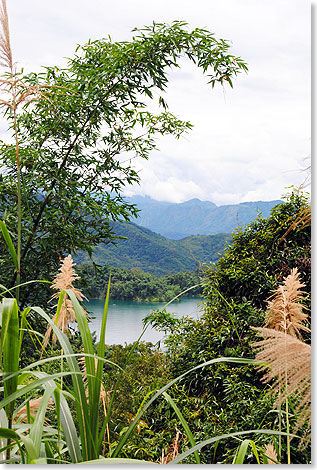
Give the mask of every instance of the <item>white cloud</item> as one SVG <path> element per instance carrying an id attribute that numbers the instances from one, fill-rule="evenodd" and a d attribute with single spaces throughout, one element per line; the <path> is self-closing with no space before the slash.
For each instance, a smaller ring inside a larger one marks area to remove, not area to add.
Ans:
<path id="1" fill-rule="evenodd" d="M 72 56 L 76 44 L 111 35 L 114 40 L 128 40 L 131 36 L 130 31 L 135 25 L 140 27 L 153 21 L 170 22 L 175 19 L 185 19 L 191 26 L 205 27 L 220 37 L 231 40 L 233 44 L 233 53 L 244 58 L 249 63 L 249 74 L 236 77 L 234 89 L 211 88 L 200 71 L 186 61 L 182 61 L 182 68 L 170 73 L 170 85 L 166 96 L 172 112 L 195 125 L 194 130 L 178 141 L 171 138 L 159 139 L 160 153 L 154 152 L 148 162 L 138 161 L 135 166 L 141 170 L 141 185 L 135 188 L 135 193 L 145 193 L 155 198 L 180 202 L 193 197 L 212 200 L 218 204 L 262 199 L 267 200 L 280 198 L 285 186 L 300 184 L 305 179 L 298 169 L 304 166 L 303 159 L 310 154 L 310 13 L 311 3 L 307 0 L 197 0 L 162 0 L 156 3 L 145 0 L 106 2 L 102 0 L 57 0 L 50 2 L 39 0 L 16 0 L 8 5 L 13 46 L 16 58 L 30 70 L 43 65 L 62 64 L 65 56 Z"/>

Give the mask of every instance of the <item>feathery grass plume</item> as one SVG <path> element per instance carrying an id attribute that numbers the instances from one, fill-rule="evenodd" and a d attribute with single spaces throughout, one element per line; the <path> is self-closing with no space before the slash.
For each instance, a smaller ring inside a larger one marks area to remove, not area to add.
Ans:
<path id="1" fill-rule="evenodd" d="M 282 331 L 293 336 L 301 338 L 300 329 L 307 332 L 311 331 L 302 323 L 309 317 L 303 310 L 307 308 L 299 302 L 304 298 L 303 293 L 305 292 L 300 289 L 306 285 L 300 282 L 299 273 L 295 267 L 288 276 L 284 279 L 284 283 L 278 287 L 271 298 L 272 300 L 268 299 L 268 309 L 265 320 L 264 326 L 275 330 Z"/>
<path id="2" fill-rule="evenodd" d="M 277 458 L 277 454 L 275 450 L 274 446 L 272 443 L 265 445 L 264 451 L 267 456 L 268 462 L 266 463 L 271 464 L 276 464 Z M 272 460 L 268 457 L 270 457 L 274 460 Z"/>
<path id="3" fill-rule="evenodd" d="M 162 453 L 159 463 L 162 464 L 167 464 L 172 461 L 176 458 L 179 452 L 179 446 L 180 446 L 179 442 L 180 436 L 180 432 L 178 431 L 172 443 L 169 448 L 168 454 L 165 457 L 163 448 Z"/>
<path id="4" fill-rule="evenodd" d="M 75 264 L 70 254 L 61 262 L 60 272 L 56 276 L 51 287 L 57 291 L 51 298 L 50 301 L 58 299 L 61 291 L 69 289 L 74 293 L 76 297 L 80 302 L 86 298 L 80 291 L 73 286 L 73 282 L 79 278 L 74 269 Z M 66 293 L 58 318 L 55 313 L 52 320 L 63 333 L 67 333 L 69 322 L 75 322 L 76 318 L 72 302 L 68 297 Z M 52 327 L 48 326 L 43 343 L 44 349 L 47 345 L 51 334 Z M 53 344 L 56 344 L 56 337 L 53 333 Z M 87 312 L 83 309 L 83 310 L 87 317 Z"/>
<path id="5" fill-rule="evenodd" d="M 15 111 L 17 107 L 20 103 L 25 103 L 43 98 L 46 99 L 45 95 L 42 91 L 42 87 L 48 87 L 48 85 L 32 85 L 22 80 L 16 70 L 16 63 L 13 62 L 13 57 L 11 47 L 8 16 L 7 9 L 6 0 L 2 0 L 0 7 L 0 65 L 8 69 L 9 73 L 7 75 L 0 77 L 0 87 L 5 96 L 2 96 L 0 100 L 0 106 L 8 107 Z"/>
<path id="6" fill-rule="evenodd" d="M 0 7 L 0 23 L 1 27 L 0 36 L 0 61 L 1 59 L 0 65 L 7 66 L 11 70 L 13 70 L 14 64 L 13 64 L 11 47 L 9 29 L 8 16 L 7 11 L 6 0 L 2 0 L 2 4 Z"/>
<path id="7" fill-rule="evenodd" d="M 257 351 L 256 360 L 266 364 L 258 367 L 260 371 L 267 372 L 261 380 L 266 383 L 274 380 L 273 384 L 268 394 L 277 394 L 276 406 L 280 406 L 291 394 L 295 403 L 294 410 L 297 415 L 296 424 L 293 433 L 305 426 L 306 430 L 302 439 L 300 445 L 304 445 L 304 439 L 310 438 L 311 415 L 311 346 L 307 344 L 295 337 L 284 332 L 266 328 L 253 328 L 256 332 L 265 339 L 251 345 Z"/>
<path id="8" fill-rule="evenodd" d="M 288 398 L 291 394 L 294 400 L 297 419 L 293 434 L 300 428 L 306 428 L 299 446 L 303 445 L 304 439 L 309 433 L 311 421 L 311 346 L 301 341 L 300 330 L 310 332 L 310 329 L 302 323 L 309 317 L 303 310 L 305 306 L 300 303 L 304 297 L 301 288 L 305 286 L 300 280 L 297 268 L 291 270 L 291 274 L 284 279 L 284 283 L 278 287 L 268 303 L 268 310 L 265 320 L 265 328 L 253 328 L 264 340 L 251 345 L 257 351 L 256 359 L 267 364 L 259 368 L 266 373 L 262 380 L 266 382 L 274 381 L 269 393 L 278 395 L 275 405 L 280 407 L 284 401 L 288 412 Z"/>
<path id="9" fill-rule="evenodd" d="M 25 405 L 16 413 L 15 418 L 15 423 L 27 423 L 27 405 Z M 33 399 L 29 401 L 29 404 L 30 414 L 34 419 L 42 400 L 42 397 L 34 399 Z M 48 409 L 52 408 L 51 407 L 54 403 L 53 399 L 51 398 L 48 403 L 49 405 Z M 45 423 L 47 424 L 49 423 L 49 419 L 45 417 Z"/>

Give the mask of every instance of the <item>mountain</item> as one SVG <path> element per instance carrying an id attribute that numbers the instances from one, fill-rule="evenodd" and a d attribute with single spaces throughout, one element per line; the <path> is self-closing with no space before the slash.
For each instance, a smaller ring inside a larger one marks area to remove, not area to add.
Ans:
<path id="1" fill-rule="evenodd" d="M 175 273 L 187 270 L 194 270 L 199 267 L 199 263 L 208 263 L 216 261 L 223 251 L 225 243 L 231 241 L 231 234 L 222 234 L 203 236 L 190 236 L 180 240 L 174 240 L 168 239 L 150 230 L 132 223 L 120 222 L 112 223 L 116 235 L 127 237 L 127 240 L 118 240 L 116 245 L 110 244 L 107 245 L 101 244 L 94 250 L 93 259 L 97 264 L 117 267 L 134 268 L 138 268 L 145 272 L 159 276 L 170 273 Z M 75 258 L 76 263 L 90 262 L 89 257 L 81 251 Z"/>
<path id="2" fill-rule="evenodd" d="M 140 211 L 138 217 L 132 220 L 139 225 L 147 228 L 168 238 L 177 240 L 192 235 L 212 235 L 220 233 L 230 233 L 238 227 L 243 226 L 251 222 L 257 217 L 258 213 L 262 213 L 263 217 L 267 217 L 274 206 L 282 201 L 278 200 L 268 201 L 247 202 L 238 204 L 218 206 L 212 202 L 208 201 L 202 201 L 196 198 L 182 203 L 178 203 L 162 202 L 154 200 L 149 197 L 135 196 L 125 199 L 130 203 L 136 204 Z"/>

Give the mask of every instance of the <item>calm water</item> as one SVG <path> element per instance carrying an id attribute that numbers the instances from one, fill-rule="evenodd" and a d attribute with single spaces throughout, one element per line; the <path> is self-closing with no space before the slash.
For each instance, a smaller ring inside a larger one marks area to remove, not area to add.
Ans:
<path id="1" fill-rule="evenodd" d="M 150 311 L 164 307 L 165 304 L 160 302 L 150 303 L 122 301 L 110 301 L 108 313 L 106 335 L 106 344 L 117 344 L 132 343 L 138 338 L 142 331 L 143 325 L 142 320 Z M 185 298 L 180 301 L 170 304 L 166 309 L 169 313 L 174 313 L 179 317 L 185 315 L 195 318 L 200 317 L 200 298 Z M 94 299 L 90 299 L 89 302 L 85 302 L 85 306 L 94 316 L 89 323 L 91 332 L 96 331 L 97 341 L 99 337 L 104 305 L 104 300 Z M 154 344 L 163 339 L 165 333 L 154 330 L 150 325 L 142 338 L 143 341 L 149 341 Z"/>

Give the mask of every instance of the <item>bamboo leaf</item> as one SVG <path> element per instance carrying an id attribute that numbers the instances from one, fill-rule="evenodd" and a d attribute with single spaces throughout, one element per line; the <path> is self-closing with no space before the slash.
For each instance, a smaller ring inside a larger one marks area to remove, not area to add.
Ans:
<path id="1" fill-rule="evenodd" d="M 196 446 L 196 443 L 193 436 L 191 431 L 184 417 L 174 401 L 171 397 L 170 395 L 163 391 L 163 395 L 168 402 L 172 407 L 176 413 L 183 426 L 189 441 L 192 446 Z M 197 450 L 196 452 L 195 450 L 194 455 L 197 464 L 200 464 L 200 458 Z"/>
<path id="2" fill-rule="evenodd" d="M 92 397 L 95 383 L 94 377 L 95 375 L 95 364 L 94 357 L 94 352 L 91 334 L 89 328 L 86 316 L 84 313 L 83 309 L 75 295 L 73 291 L 67 288 L 66 292 L 72 302 L 75 314 L 84 349 L 84 352 L 90 355 L 85 357 L 87 375 L 88 382 L 89 396 Z"/>
<path id="3" fill-rule="evenodd" d="M 258 453 L 255 442 L 252 440 L 250 440 L 250 444 L 252 448 L 253 452 L 254 455 L 256 459 L 258 464 L 260 464 L 260 461 Z"/>
<path id="4" fill-rule="evenodd" d="M 7 293 L 9 293 L 12 291 L 16 291 L 17 288 L 32 284 L 37 283 L 43 283 L 52 284 L 52 282 L 51 281 L 41 280 L 33 280 L 18 284 L 11 288 L 7 288 L 1 284 L 0 283 L 0 288 L 4 290 L 0 294 L 2 296 Z"/>
<path id="5" fill-rule="evenodd" d="M 46 388 L 41 400 L 40 405 L 36 414 L 35 420 L 30 432 L 29 437 L 33 441 L 36 454 L 36 458 L 40 458 L 40 452 L 42 440 L 42 436 L 45 416 L 47 409 L 48 403 L 50 399 L 54 392 L 56 385 L 54 386 L 50 386 Z"/>
<path id="6" fill-rule="evenodd" d="M 6 243 L 11 256 L 15 267 L 17 271 L 18 269 L 18 260 L 17 256 L 16 251 L 12 242 L 11 236 L 10 235 L 7 229 L 6 224 L 2 221 L 0 221 L 0 226 L 2 233 L 3 236 Z"/>
<path id="7" fill-rule="evenodd" d="M 29 437 L 22 434 L 20 438 L 24 445 L 27 453 L 28 463 L 29 463 L 33 460 L 37 459 L 37 454 L 33 440 Z"/>
<path id="8" fill-rule="evenodd" d="M 67 402 L 63 394 L 64 393 L 59 392 L 60 402 L 60 417 L 66 443 L 73 463 L 77 463 L 82 461 L 82 456 L 80 447 L 80 443 L 78 438 L 76 428 Z"/>
<path id="9" fill-rule="evenodd" d="M 80 433 L 83 457 L 84 460 L 89 460 L 91 453 L 92 442 L 91 435 L 88 430 L 89 422 L 89 411 L 85 394 L 85 391 L 82 379 L 82 373 L 80 370 L 78 363 L 73 355 L 73 351 L 68 339 L 54 323 L 46 313 L 39 307 L 31 307 L 36 312 L 49 323 L 59 342 L 64 352 L 67 356 L 66 360 L 69 366 L 72 377 L 74 390 L 74 395 L 76 400 L 76 404 L 78 423 Z"/>
<path id="10" fill-rule="evenodd" d="M 1 340 L 1 349 L 2 365 L 5 377 L 18 371 L 19 363 L 19 330 L 18 307 L 16 299 L 4 298 L 2 301 L 2 317 Z M 15 375 L 4 381 L 4 397 L 6 398 L 16 391 L 18 382 L 17 375 Z M 14 400 L 6 408 L 9 419 L 11 419 L 14 408 Z"/>
<path id="11" fill-rule="evenodd" d="M 24 458 L 25 453 L 21 447 L 20 442 L 20 437 L 14 430 L 6 428 L 1 427 L 0 430 L 0 438 L 3 438 L 7 440 L 11 440 L 15 441 L 20 451 L 22 462 L 23 463 L 25 463 Z M 0 449 L 0 452 L 4 451 L 7 447 L 5 447 Z"/>
<path id="12" fill-rule="evenodd" d="M 23 387 L 19 388 L 13 393 L 6 398 L 0 401 L 0 409 L 11 403 L 22 396 L 29 392 L 41 389 L 41 386 L 47 384 L 47 383 L 56 379 L 70 375 L 74 378 L 74 376 L 82 376 L 82 372 L 76 372 L 65 371 L 49 375 L 44 375 L 40 378 L 28 384 Z M 33 374 L 36 375 L 35 371 Z"/>
<path id="13" fill-rule="evenodd" d="M 233 464 L 243 464 L 247 450 L 251 441 L 249 439 L 245 439 L 240 445 L 237 451 L 236 455 L 234 459 Z"/>
<path id="14" fill-rule="evenodd" d="M 102 380 L 103 374 L 103 362 L 97 358 L 97 362 L 96 379 L 94 390 L 94 394 L 91 401 L 92 405 L 92 418 L 94 418 L 92 425 L 92 429 L 95 430 L 95 438 L 97 442 L 98 438 L 98 421 L 100 394 Z M 98 349 L 97 353 L 99 358 L 104 358 L 105 352 L 105 339 L 107 318 L 110 292 L 111 273 L 109 278 L 107 291 L 103 314 L 99 342 Z"/>
<path id="15" fill-rule="evenodd" d="M 87 445 L 87 449 L 88 453 L 86 457 L 84 453 L 84 460 L 95 458 L 99 456 L 96 443 L 96 436 L 98 433 L 96 417 L 92 413 L 94 405 L 92 403 L 92 399 L 94 396 L 94 391 L 97 385 L 98 380 L 96 378 L 95 363 L 92 339 L 86 316 L 80 304 L 73 291 L 67 288 L 66 292 L 72 302 L 85 353 L 91 356 L 85 356 L 86 371 L 88 386 L 88 398 L 90 407 L 86 406 L 86 412 L 84 417 L 85 423 L 85 429 Z M 85 394 L 85 400 L 87 406 L 87 399 Z"/>
<path id="16" fill-rule="evenodd" d="M 24 333 L 25 329 L 24 328 L 26 321 L 26 317 L 30 310 L 30 308 L 28 307 L 24 309 L 21 315 L 20 335 L 19 340 L 19 351 L 21 351 L 21 349 L 23 338 Z"/>
<path id="17" fill-rule="evenodd" d="M 35 362 L 29 365 L 6 377 L 8 379 L 18 374 L 18 385 L 23 384 L 26 379 L 30 376 L 36 373 L 33 371 L 28 374 L 27 372 L 44 364 L 44 363 L 57 361 L 57 360 L 70 358 L 87 356 L 95 358 L 95 356 L 82 353 L 75 353 L 71 354 L 64 354 L 56 356 L 45 358 Z M 123 370 L 120 366 L 113 362 L 109 360 L 103 358 L 99 358 L 99 360 L 105 363 L 109 364 L 118 368 L 118 369 Z M 4 373 L 0 373 L 0 377 L 4 375 Z"/>

